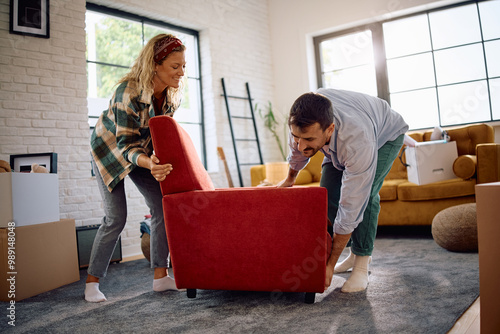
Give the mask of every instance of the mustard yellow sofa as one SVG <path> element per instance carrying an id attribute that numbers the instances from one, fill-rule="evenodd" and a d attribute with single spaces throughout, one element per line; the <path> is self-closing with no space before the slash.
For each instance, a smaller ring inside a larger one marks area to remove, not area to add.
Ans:
<path id="1" fill-rule="evenodd" d="M 321 177 L 322 166 L 322 162 L 324 158 L 324 154 L 319 151 L 319 152 L 312 157 L 307 165 L 301 170 L 297 176 L 296 180 L 295 185 L 308 186 L 319 186 L 320 181 Z M 251 186 L 266 185 L 266 165 L 257 165 L 250 168 L 251 178 Z M 283 179 L 284 179 L 286 175 L 285 173 Z"/>
<path id="2" fill-rule="evenodd" d="M 435 215 L 443 209 L 460 204 L 475 202 L 475 185 L 481 183 L 495 182 L 500 181 L 500 144 L 494 143 L 494 130 L 489 124 L 475 124 L 454 128 L 446 129 L 452 141 L 456 141 L 457 145 L 458 157 L 454 164 L 453 169 L 457 178 L 425 185 L 417 185 L 408 181 L 406 168 L 400 160 L 396 159 L 380 190 L 381 208 L 379 219 L 379 225 L 431 225 Z M 318 186 L 321 175 L 321 165 L 324 155 L 319 151 L 298 175 L 295 185 L 310 186 Z M 251 167 L 251 176 L 252 186 L 257 186 L 266 179 L 265 164 Z M 409 133 L 411 137 L 418 141 L 429 141 L 433 131 Z"/>

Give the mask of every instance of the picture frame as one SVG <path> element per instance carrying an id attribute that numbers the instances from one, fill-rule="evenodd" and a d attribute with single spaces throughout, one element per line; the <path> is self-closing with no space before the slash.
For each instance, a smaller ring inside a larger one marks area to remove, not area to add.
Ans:
<path id="1" fill-rule="evenodd" d="M 10 0 L 10 14 L 9 29 L 10 33 L 15 34 L 25 35 L 43 38 L 50 38 L 49 9 L 49 0 Z"/>
<path id="2" fill-rule="evenodd" d="M 10 155 L 10 163 L 12 171 L 16 172 L 20 172 L 27 173 L 31 172 L 31 167 L 33 163 L 37 163 L 39 165 L 44 167 L 51 173 L 57 173 L 57 153 L 38 153 L 34 154 L 26 154 Z"/>

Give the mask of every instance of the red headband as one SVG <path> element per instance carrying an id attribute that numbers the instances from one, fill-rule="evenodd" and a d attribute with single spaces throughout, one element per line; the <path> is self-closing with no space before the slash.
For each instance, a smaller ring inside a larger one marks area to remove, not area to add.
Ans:
<path id="1" fill-rule="evenodd" d="M 182 42 L 177 38 L 173 37 L 166 37 L 155 44 L 154 49 L 154 61 L 157 63 L 161 62 L 166 56 L 171 53 L 173 49 L 177 47 L 182 46 Z"/>

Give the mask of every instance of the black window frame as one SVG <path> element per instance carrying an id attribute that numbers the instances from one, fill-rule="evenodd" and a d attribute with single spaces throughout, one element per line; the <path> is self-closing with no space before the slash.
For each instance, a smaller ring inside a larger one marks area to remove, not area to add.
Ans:
<path id="1" fill-rule="evenodd" d="M 175 30 L 193 36 L 195 40 L 198 69 L 197 71 L 198 75 L 197 77 L 188 76 L 187 79 L 194 79 L 198 81 L 199 89 L 200 119 L 200 123 L 184 122 L 179 122 L 182 124 L 194 124 L 200 126 L 201 136 L 201 148 L 202 160 L 206 169 L 207 165 L 207 158 L 205 132 L 204 111 L 202 92 L 202 68 L 201 57 L 199 47 L 199 31 L 192 29 L 175 25 L 170 23 L 153 19 L 112 8 L 87 2 L 86 7 L 86 11 L 92 11 L 116 17 L 141 23 L 142 27 L 142 35 L 141 37 L 144 43 L 144 24 L 148 24 Z M 86 64 L 93 63 L 93 64 L 118 67 L 123 68 L 129 68 L 129 67 L 113 64 L 104 63 L 96 61 L 90 61 L 86 58 Z M 90 118 L 98 118 L 98 116 L 87 116 Z"/>

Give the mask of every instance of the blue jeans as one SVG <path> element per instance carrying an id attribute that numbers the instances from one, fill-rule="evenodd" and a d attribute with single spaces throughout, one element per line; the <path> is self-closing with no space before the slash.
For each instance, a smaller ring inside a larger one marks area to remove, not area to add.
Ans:
<path id="1" fill-rule="evenodd" d="M 104 183 L 100 174 L 94 163 L 94 170 L 99 189 L 104 203 L 104 211 L 105 215 L 95 237 L 91 253 L 88 274 L 100 278 L 105 277 L 115 247 L 121 233 L 125 225 L 127 217 L 127 207 L 124 180 L 115 186 L 111 193 Z M 150 242 L 151 268 L 162 267 L 167 267 L 168 258 L 169 252 L 164 221 L 162 202 L 162 196 L 159 183 L 154 178 L 148 169 L 136 167 L 129 174 L 129 176 L 143 196 L 152 216 L 151 221 L 151 233 Z"/>
<path id="2" fill-rule="evenodd" d="M 347 246 L 351 248 L 352 253 L 359 256 L 367 256 L 372 254 L 377 230 L 378 221 L 378 217 L 380 210 L 380 199 L 379 192 L 385 178 L 389 172 L 403 144 L 404 135 L 400 135 L 396 140 L 385 143 L 378 151 L 377 166 L 374 180 L 371 189 L 368 204 L 364 212 L 362 221 L 353 232 L 350 240 Z M 336 217 L 341 194 L 342 177 L 343 171 L 337 169 L 330 163 L 323 165 L 320 186 L 327 188 L 328 196 L 328 217 L 333 224 Z"/>

